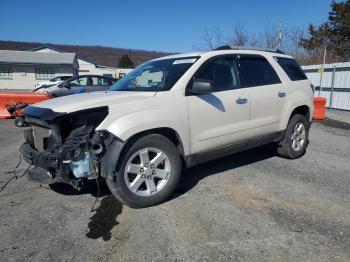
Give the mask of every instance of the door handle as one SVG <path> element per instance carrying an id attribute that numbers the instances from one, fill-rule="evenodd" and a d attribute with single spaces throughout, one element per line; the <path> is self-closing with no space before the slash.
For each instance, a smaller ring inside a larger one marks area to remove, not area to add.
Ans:
<path id="1" fill-rule="evenodd" d="M 285 97 L 286 95 L 286 93 L 281 91 L 278 93 L 278 97 Z"/>
<path id="2" fill-rule="evenodd" d="M 239 104 L 245 104 L 249 101 L 248 100 L 247 98 L 239 98 L 241 97 L 237 98 L 236 103 Z"/>

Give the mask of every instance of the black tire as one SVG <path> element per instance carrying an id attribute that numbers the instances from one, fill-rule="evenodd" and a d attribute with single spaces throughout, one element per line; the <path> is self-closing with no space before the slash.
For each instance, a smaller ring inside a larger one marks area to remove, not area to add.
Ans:
<path id="1" fill-rule="evenodd" d="M 308 141 L 309 135 L 310 123 L 306 117 L 300 114 L 294 114 L 289 121 L 288 125 L 282 140 L 280 142 L 277 147 L 277 154 L 282 157 L 289 159 L 295 159 L 299 158 L 305 154 L 307 146 L 308 146 L 309 140 Z M 294 128 L 300 123 L 305 126 L 305 139 L 304 143 L 299 150 L 296 151 L 292 146 L 292 137 L 294 132 Z"/>
<path id="2" fill-rule="evenodd" d="M 164 136 L 156 134 L 153 134 L 142 137 L 137 140 L 124 150 L 119 163 L 115 174 L 111 177 L 106 178 L 107 185 L 112 193 L 118 200 L 132 208 L 142 208 L 156 205 L 161 203 L 168 199 L 175 190 L 180 178 L 182 171 L 182 162 L 178 151 L 173 143 Z M 164 186 L 159 192 L 149 196 L 140 196 L 132 192 L 128 187 L 124 176 L 124 172 L 129 159 L 137 152 L 142 149 L 151 147 L 159 149 L 165 153 L 169 160 L 171 168 L 167 183 Z M 113 164 L 117 166 L 117 163 Z"/>
<path id="3" fill-rule="evenodd" d="M 17 117 L 16 117 L 14 121 L 15 126 L 20 127 L 26 127 L 27 125 L 27 124 L 24 120 L 23 118 Z"/>

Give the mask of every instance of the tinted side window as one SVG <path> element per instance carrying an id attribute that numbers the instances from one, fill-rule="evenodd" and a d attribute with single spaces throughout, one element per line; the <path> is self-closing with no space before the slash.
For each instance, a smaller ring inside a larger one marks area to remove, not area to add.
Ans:
<path id="1" fill-rule="evenodd" d="M 103 85 L 103 79 L 100 77 L 91 77 L 92 85 L 96 86 L 100 86 Z"/>
<path id="2" fill-rule="evenodd" d="M 281 82 L 277 74 L 273 68 L 270 64 L 264 57 L 258 56 L 241 56 L 239 62 L 240 60 L 240 67 L 242 72 L 244 76 L 246 86 L 251 87 L 256 86 L 276 84 Z"/>
<path id="3" fill-rule="evenodd" d="M 290 79 L 290 80 L 294 81 L 303 80 L 307 79 L 307 77 L 300 66 L 299 65 L 294 59 L 281 57 L 274 57 L 275 59 L 282 68 L 286 73 Z"/>
<path id="4" fill-rule="evenodd" d="M 222 91 L 234 89 L 240 87 L 240 81 L 239 81 L 237 65 L 234 57 L 218 57 L 211 60 L 204 65 L 195 75 L 195 79 L 200 80 L 205 80 L 211 82 L 212 87 L 214 92 L 217 91 Z"/>
<path id="5" fill-rule="evenodd" d="M 115 82 L 115 80 L 111 78 L 103 78 L 103 85 L 113 85 Z"/>
<path id="6" fill-rule="evenodd" d="M 81 77 L 77 78 L 69 82 L 68 83 L 72 86 L 84 86 L 88 85 L 88 77 Z"/>

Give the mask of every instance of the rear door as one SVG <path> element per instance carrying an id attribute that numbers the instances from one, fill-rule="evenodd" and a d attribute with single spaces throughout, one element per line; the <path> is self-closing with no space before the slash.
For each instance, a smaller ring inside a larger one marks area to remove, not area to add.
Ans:
<path id="1" fill-rule="evenodd" d="M 87 89 L 88 92 L 99 91 L 104 91 L 108 89 L 111 85 L 111 81 L 107 78 L 100 76 L 102 77 L 96 76 L 91 76 L 91 85 L 87 87 L 88 91 Z"/>
<path id="2" fill-rule="evenodd" d="M 249 134 L 249 126 L 250 104 L 248 89 L 242 88 L 239 77 L 235 56 L 231 55 L 226 55 L 213 58 L 206 62 L 197 72 L 194 76 L 194 79 L 211 82 L 213 88 L 211 93 L 195 95 L 190 93 L 191 84 L 189 84 L 186 100 L 188 109 L 191 141 L 191 154 L 202 153 L 207 151 L 232 149 L 234 146 L 243 147 L 247 145 Z"/>
<path id="3" fill-rule="evenodd" d="M 241 74 L 243 78 L 244 84 L 248 91 L 251 102 L 250 127 L 250 143 L 260 142 L 268 142 L 268 140 L 273 140 L 278 133 L 281 120 L 282 112 L 284 105 L 286 102 L 287 91 L 274 69 L 266 58 L 260 55 L 239 55 L 238 60 Z"/>

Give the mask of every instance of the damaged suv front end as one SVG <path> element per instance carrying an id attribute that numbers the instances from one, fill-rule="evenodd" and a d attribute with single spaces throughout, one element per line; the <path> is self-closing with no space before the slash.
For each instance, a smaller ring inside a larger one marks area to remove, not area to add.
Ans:
<path id="1" fill-rule="evenodd" d="M 196 68 L 191 69 L 199 58 L 196 52 L 184 56 L 178 55 L 150 61 L 142 64 L 112 86 L 108 91 L 79 94 L 51 99 L 25 108 L 25 119 L 29 126 L 25 133 L 25 142 L 21 147 L 22 158 L 32 165 L 27 174 L 30 180 L 43 184 L 52 184 L 58 182 L 68 183 L 78 189 L 82 188 L 87 180 L 96 179 L 105 181 L 111 193 L 121 202 L 131 207 L 146 207 L 160 203 L 169 197 L 179 180 L 182 169 L 182 158 L 185 162 L 190 151 L 188 120 L 184 83 L 188 83 Z"/>
<path id="2" fill-rule="evenodd" d="M 27 173 L 27 177 L 31 180 L 44 184 L 49 184 L 57 182 L 64 182 L 80 189 L 87 179 L 96 179 L 99 175 L 102 154 L 105 149 L 105 140 L 112 139 L 108 133 L 103 131 L 96 131 L 96 127 L 105 119 L 108 114 L 108 107 L 106 106 L 77 111 L 72 113 L 61 113 L 55 112 L 50 109 L 31 106 L 25 110 L 26 121 L 30 124 L 30 128 L 25 130 L 25 142 L 21 147 L 21 152 L 24 159 L 33 166 Z"/>

